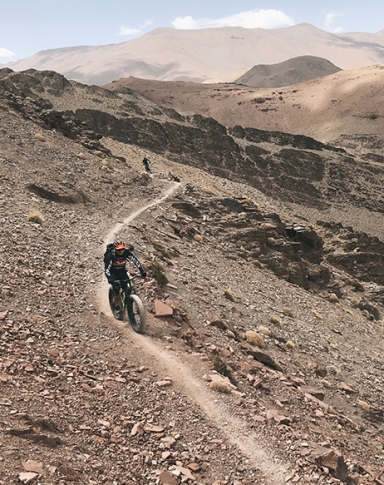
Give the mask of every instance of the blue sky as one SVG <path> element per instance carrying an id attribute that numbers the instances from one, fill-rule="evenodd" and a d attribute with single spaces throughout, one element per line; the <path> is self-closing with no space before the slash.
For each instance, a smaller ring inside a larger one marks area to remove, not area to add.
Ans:
<path id="1" fill-rule="evenodd" d="M 384 29 L 384 0 L 299 0 L 279 1 L 223 0 L 31 0 L 0 0 L 0 64 L 29 57 L 41 50 L 75 46 L 116 44 L 132 39 L 160 27 L 195 29 L 228 26 L 240 26 L 250 28 L 260 27 L 265 29 L 286 27 L 305 22 L 330 32 L 365 32 L 374 33 Z"/>

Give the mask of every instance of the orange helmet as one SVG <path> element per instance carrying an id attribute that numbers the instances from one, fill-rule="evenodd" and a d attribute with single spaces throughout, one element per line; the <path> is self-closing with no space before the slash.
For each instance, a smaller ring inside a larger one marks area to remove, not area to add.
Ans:
<path id="1" fill-rule="evenodd" d="M 115 250 L 127 249 L 126 248 L 126 246 L 124 242 L 120 240 L 115 242 L 114 242 L 113 246 Z"/>

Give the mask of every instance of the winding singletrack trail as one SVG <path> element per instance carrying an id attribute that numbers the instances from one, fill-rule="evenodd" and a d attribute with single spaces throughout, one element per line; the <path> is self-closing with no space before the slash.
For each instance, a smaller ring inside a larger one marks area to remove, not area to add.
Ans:
<path id="1" fill-rule="evenodd" d="M 141 355 L 145 354 L 151 367 L 161 371 L 172 379 L 173 386 L 186 396 L 199 407 L 204 415 L 211 421 L 212 425 L 221 431 L 232 445 L 237 447 L 249 461 L 251 466 L 261 470 L 264 479 L 263 484 L 268 485 L 284 485 L 289 468 L 279 459 L 274 456 L 272 451 L 265 449 L 265 438 L 260 436 L 239 419 L 233 416 L 228 408 L 216 398 L 212 391 L 208 389 L 205 382 L 186 361 L 185 356 L 177 354 L 173 351 L 169 351 L 149 336 L 136 334 L 127 323 L 118 321 L 111 316 L 111 323 L 118 327 L 124 338 L 130 341 L 127 352 L 140 352 Z M 173 183 L 162 196 L 132 213 L 122 222 L 113 227 L 103 240 L 106 242 L 115 239 L 122 228 L 127 225 L 144 211 L 160 203 L 174 193 L 181 184 Z M 107 292 L 108 285 L 104 278 L 99 288 L 99 310 L 106 315 L 110 314 Z M 146 315 L 150 327 L 150 316 Z"/>

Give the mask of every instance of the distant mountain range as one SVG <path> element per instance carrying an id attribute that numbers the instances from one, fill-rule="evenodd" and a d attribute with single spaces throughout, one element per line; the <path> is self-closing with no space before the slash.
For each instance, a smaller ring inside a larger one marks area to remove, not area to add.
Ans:
<path id="1" fill-rule="evenodd" d="M 239 27 L 228 27 L 194 30 L 180 30 L 169 28 L 156 29 L 140 37 L 123 43 L 100 46 L 86 46 L 70 47 L 41 51 L 29 58 L 6 64 L 0 67 L 9 67 L 16 72 L 33 68 L 37 70 L 51 70 L 62 74 L 69 79 L 83 83 L 100 85 L 131 76 L 138 78 L 167 81 L 220 82 L 234 82 L 256 65 L 270 65 L 280 63 L 296 57 L 311 56 L 323 58 L 341 69 L 354 69 L 374 65 L 384 65 L 384 29 L 375 34 L 365 33 L 350 33 L 336 34 L 323 31 L 309 24 L 304 23 L 292 27 L 277 29 L 247 29 Z"/>

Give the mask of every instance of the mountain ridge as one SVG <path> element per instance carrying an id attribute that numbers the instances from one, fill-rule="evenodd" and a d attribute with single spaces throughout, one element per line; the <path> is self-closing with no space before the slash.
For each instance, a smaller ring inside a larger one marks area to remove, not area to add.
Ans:
<path id="1" fill-rule="evenodd" d="M 358 68 L 375 64 L 382 64 L 384 60 L 384 41 L 381 34 L 364 34 L 364 42 L 360 41 L 361 35 L 350 33 L 345 41 L 342 35 L 325 32 L 309 24 L 301 24 L 296 26 L 279 29 L 246 29 L 238 27 L 227 27 L 187 31 L 168 28 L 156 29 L 138 38 L 118 44 L 57 49 L 53 55 L 52 51 L 44 51 L 26 59 L 4 65 L 20 71 L 32 68 L 39 70 L 53 70 L 82 83 L 102 85 L 117 79 L 130 76 L 161 80 L 172 80 L 202 82 L 232 82 L 242 74 L 257 64 L 274 64 L 303 55 L 312 55 L 324 58 L 343 69 Z"/>

